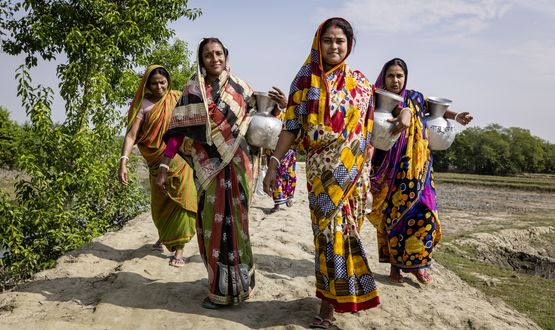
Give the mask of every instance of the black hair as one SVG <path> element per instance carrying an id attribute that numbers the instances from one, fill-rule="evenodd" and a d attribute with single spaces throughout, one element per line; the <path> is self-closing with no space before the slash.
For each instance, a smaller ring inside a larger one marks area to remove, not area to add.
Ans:
<path id="1" fill-rule="evenodd" d="M 399 58 L 393 58 L 384 64 L 383 69 L 383 75 L 382 79 L 384 80 L 380 83 L 385 84 L 385 76 L 387 71 L 391 66 L 396 66 L 394 65 L 401 67 L 404 72 L 405 76 L 405 86 L 403 86 L 403 88 L 406 86 L 407 82 L 408 73 L 408 69 L 406 64 L 405 61 Z"/>
<path id="2" fill-rule="evenodd" d="M 348 21 L 343 18 L 338 17 L 334 17 L 325 21 L 322 27 L 321 32 L 321 36 L 330 28 L 334 26 L 342 29 L 345 34 L 347 38 L 349 50 L 353 47 L 356 41 L 354 35 L 352 25 Z"/>
<path id="3" fill-rule="evenodd" d="M 170 76 L 168 72 L 165 68 L 161 67 L 156 67 L 158 68 L 153 69 L 149 75 L 148 79 L 147 80 L 147 84 L 150 83 L 150 80 L 154 75 L 159 74 L 165 77 L 168 81 L 169 84 L 170 80 Z"/>
<path id="4" fill-rule="evenodd" d="M 202 51 L 206 44 L 213 42 L 216 43 L 220 44 L 224 52 L 225 59 L 227 60 L 229 53 L 228 49 L 227 49 L 219 39 L 214 37 L 211 37 L 207 38 L 203 38 L 203 39 L 200 44 L 198 50 L 198 55 L 197 53 L 199 63 L 201 67 L 203 67 L 202 56 Z"/>

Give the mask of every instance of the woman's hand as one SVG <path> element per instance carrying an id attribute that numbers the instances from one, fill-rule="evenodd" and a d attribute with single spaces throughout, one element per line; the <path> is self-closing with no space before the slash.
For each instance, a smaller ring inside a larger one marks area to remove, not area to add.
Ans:
<path id="1" fill-rule="evenodd" d="M 411 121 L 412 111 L 410 108 L 403 108 L 400 112 L 398 116 L 396 118 L 388 119 L 387 121 L 391 123 L 396 123 L 396 125 L 392 128 L 391 133 L 391 135 L 396 135 L 402 132 L 407 129 L 411 125 Z"/>
<path id="2" fill-rule="evenodd" d="M 276 102 L 281 109 L 282 109 L 286 108 L 287 104 L 287 98 L 283 92 L 278 88 L 274 86 L 273 89 L 268 92 L 269 97 Z"/>
<path id="3" fill-rule="evenodd" d="M 455 121 L 464 126 L 465 126 L 472 121 L 473 117 L 471 116 L 469 112 L 459 112 L 455 117 Z"/>
<path id="4" fill-rule="evenodd" d="M 263 180 L 263 189 L 265 193 L 271 197 L 273 197 L 273 192 L 276 186 L 276 173 L 277 169 L 274 167 L 268 166 L 268 169 L 265 176 Z"/>
<path id="5" fill-rule="evenodd" d="M 128 184 L 128 172 L 126 164 L 123 159 L 120 162 L 118 174 L 118 178 L 120 183 L 125 186 L 129 185 Z"/>
<path id="6" fill-rule="evenodd" d="M 161 193 L 163 194 L 167 194 L 168 180 L 167 169 L 164 167 L 159 167 L 157 179 L 156 177 L 156 185 Z"/>

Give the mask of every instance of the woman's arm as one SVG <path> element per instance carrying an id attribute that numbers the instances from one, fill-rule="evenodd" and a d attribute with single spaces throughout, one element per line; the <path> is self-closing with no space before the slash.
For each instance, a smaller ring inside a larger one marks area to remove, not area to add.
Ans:
<path id="1" fill-rule="evenodd" d="M 268 163 L 268 169 L 265 177 L 263 181 L 264 192 L 271 196 L 276 184 L 276 171 L 280 164 L 282 158 L 287 152 L 296 139 L 296 134 L 290 131 L 282 130 L 279 137 L 276 147 L 272 154 Z"/>
<path id="2" fill-rule="evenodd" d="M 142 121 L 141 119 L 135 118 L 134 122 L 128 132 L 126 133 L 122 147 L 121 156 L 119 161 L 119 165 L 118 178 L 121 184 L 126 185 L 128 184 L 128 176 L 127 165 L 131 151 L 136 140 Z"/>
<path id="3" fill-rule="evenodd" d="M 447 110 L 444 115 L 444 118 L 454 120 L 460 124 L 464 126 L 471 122 L 473 118 L 473 116 L 471 116 L 469 112 L 459 112 L 459 113 L 449 110 Z"/>

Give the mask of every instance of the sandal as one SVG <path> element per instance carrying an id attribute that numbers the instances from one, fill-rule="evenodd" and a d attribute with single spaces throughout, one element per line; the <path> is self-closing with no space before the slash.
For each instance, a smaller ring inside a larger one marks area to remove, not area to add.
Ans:
<path id="1" fill-rule="evenodd" d="M 202 305 L 202 307 L 206 309 L 211 309 L 215 310 L 225 306 L 226 305 L 222 305 L 214 303 L 207 297 L 203 300 Z"/>
<path id="2" fill-rule="evenodd" d="M 293 205 L 293 201 L 294 200 L 290 199 L 286 202 L 286 206 L 288 207 L 292 207 Z"/>
<path id="3" fill-rule="evenodd" d="M 152 245 L 152 249 L 156 251 L 162 252 L 164 251 L 164 247 L 160 240 L 159 240 L 154 244 Z"/>
<path id="4" fill-rule="evenodd" d="M 312 328 L 316 328 L 327 329 L 333 327 L 334 325 L 331 319 L 324 319 L 318 315 L 317 314 L 314 318 L 313 322 L 310 323 L 309 327 Z"/>
<path id="5" fill-rule="evenodd" d="M 425 270 L 416 270 L 414 271 L 410 271 L 417 279 L 421 284 L 428 285 L 433 283 L 433 279 L 431 275 Z"/>
<path id="6" fill-rule="evenodd" d="M 271 214 L 276 212 L 282 209 L 281 208 L 281 207 L 276 205 L 277 206 L 275 206 L 267 212 L 269 212 L 269 214 Z"/>
<path id="7" fill-rule="evenodd" d="M 401 274 L 399 270 L 395 271 L 394 270 L 393 265 L 390 271 L 389 278 L 390 283 L 395 284 L 403 284 L 404 282 L 404 278 Z"/>
<path id="8" fill-rule="evenodd" d="M 178 258 L 174 257 L 171 257 L 170 260 L 169 265 L 174 267 L 179 268 L 183 267 L 185 264 L 185 259 L 182 257 Z"/>

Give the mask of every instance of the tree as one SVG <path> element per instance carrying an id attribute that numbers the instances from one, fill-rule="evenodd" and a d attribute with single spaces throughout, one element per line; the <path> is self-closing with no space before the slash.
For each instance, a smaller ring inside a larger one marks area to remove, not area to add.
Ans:
<path id="1" fill-rule="evenodd" d="M 194 19 L 201 14 L 200 9 L 189 9 L 186 0 L 163 0 L 155 1 L 133 0 L 30 0 L 6 2 L 0 0 L 0 35 L 3 50 L 11 55 L 25 54 L 25 63 L 17 70 L 18 94 L 30 119 L 31 136 L 25 151 L 18 160 L 18 165 L 29 177 L 16 184 L 16 202 L 0 194 L 0 244 L 9 251 L 0 262 L 0 285 L 7 285 L 36 271 L 52 265 L 55 259 L 63 252 L 77 247 L 115 225 L 120 224 L 145 209 L 148 204 L 145 192 L 135 183 L 123 190 L 115 180 L 119 149 L 116 137 L 123 125 L 118 108 L 126 104 L 136 86 L 137 76 L 133 71 L 143 60 L 156 55 L 156 45 L 165 45 L 175 32 L 167 27 L 167 23 L 182 17 Z M 60 54 L 64 54 L 68 61 L 57 66 L 60 93 L 65 103 L 66 121 L 62 124 L 54 124 L 51 118 L 53 90 L 46 86 L 34 86 L 28 69 L 37 65 L 38 59 L 54 61 Z M 186 68 L 191 65 L 186 61 L 182 66 Z"/>

